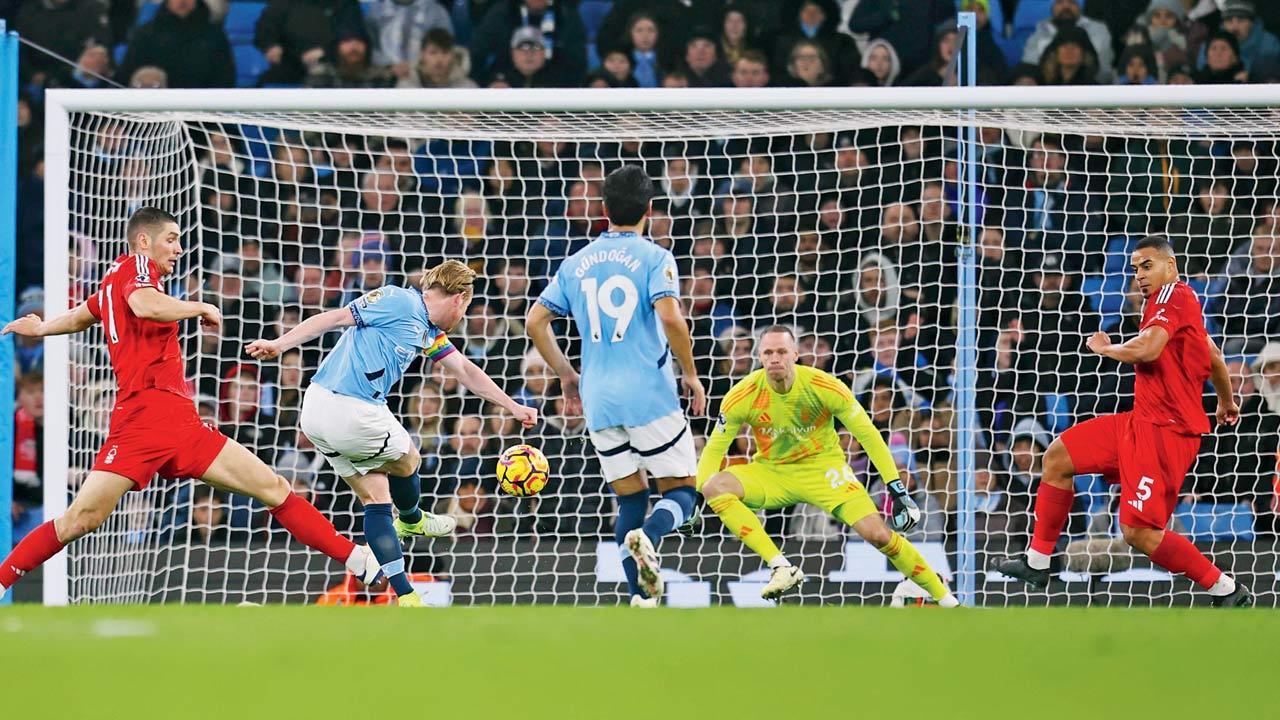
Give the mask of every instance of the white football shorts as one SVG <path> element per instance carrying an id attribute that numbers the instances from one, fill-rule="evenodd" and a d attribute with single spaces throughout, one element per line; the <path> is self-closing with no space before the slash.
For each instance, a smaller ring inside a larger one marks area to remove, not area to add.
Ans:
<path id="1" fill-rule="evenodd" d="M 410 436 L 386 406 L 335 393 L 312 382 L 305 391 L 300 418 L 300 428 L 322 454 L 340 477 L 345 478 L 366 474 L 408 453 L 411 446 Z"/>
<path id="2" fill-rule="evenodd" d="M 687 477 L 696 476 L 697 462 L 692 433 L 683 412 L 678 411 L 641 426 L 633 427 L 616 426 L 588 432 L 595 448 L 606 481 L 610 483 L 644 469 L 650 478 Z"/>

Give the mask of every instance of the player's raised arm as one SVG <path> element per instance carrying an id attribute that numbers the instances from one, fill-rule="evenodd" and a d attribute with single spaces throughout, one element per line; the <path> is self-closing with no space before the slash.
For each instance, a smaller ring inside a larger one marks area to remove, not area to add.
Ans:
<path id="1" fill-rule="evenodd" d="M 141 319 L 159 322 L 173 322 L 200 317 L 203 323 L 217 328 L 221 323 L 221 311 L 215 306 L 208 303 L 180 300 L 151 287 L 141 287 L 128 294 L 127 302 L 134 315 Z"/>
<path id="2" fill-rule="evenodd" d="M 582 415 L 581 399 L 579 393 L 579 376 L 557 343 L 551 324 L 556 315 L 546 304 L 546 295 L 554 288 L 554 280 L 553 286 L 548 288 L 538 302 L 533 304 L 526 318 L 526 332 L 537 350 L 553 371 L 558 375 L 566 405 L 565 410 L 568 415 Z"/>
<path id="3" fill-rule="evenodd" d="M 521 405 L 500 388 L 481 368 L 461 353 L 453 352 L 438 361 L 440 366 L 458 379 L 459 383 L 479 396 L 504 408 L 519 420 L 525 428 L 530 428 L 537 423 L 537 409 Z"/>
<path id="4" fill-rule="evenodd" d="M 305 320 L 275 340 L 259 339 L 247 345 L 245 350 L 248 355 L 259 360 L 271 359 L 295 347 L 333 330 L 353 326 L 357 323 L 350 307 L 344 307 L 317 314 Z"/>
<path id="5" fill-rule="evenodd" d="M 1210 349 L 1210 379 L 1217 396 L 1217 408 L 1215 414 L 1218 424 L 1233 425 L 1239 420 L 1240 408 L 1234 396 L 1228 369 L 1221 351 L 1210 337 L 1206 334 L 1205 339 Z"/>
<path id="6" fill-rule="evenodd" d="M 31 337 L 40 337 L 69 334 L 80 332 L 97 323 L 99 319 L 90 312 L 87 303 L 81 303 L 74 308 L 47 321 L 42 320 L 38 314 L 30 314 L 12 321 L 0 331 L 0 337 L 11 333 Z"/>
<path id="7" fill-rule="evenodd" d="M 705 392 L 695 366 L 689 328 L 678 301 L 674 296 L 660 297 L 654 304 L 655 312 L 661 322 L 673 354 L 681 368 L 681 382 L 690 397 L 690 410 L 692 414 L 700 416 L 704 413 L 706 404 Z"/>

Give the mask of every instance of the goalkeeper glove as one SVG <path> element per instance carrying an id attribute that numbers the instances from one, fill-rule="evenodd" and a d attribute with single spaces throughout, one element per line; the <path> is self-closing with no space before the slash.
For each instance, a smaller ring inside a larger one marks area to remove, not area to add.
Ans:
<path id="1" fill-rule="evenodd" d="M 921 512 L 916 502 L 910 497 L 901 480 L 895 480 L 886 484 L 892 496 L 892 507 L 891 524 L 894 530 L 901 532 L 909 531 L 917 525 L 921 518 Z"/>

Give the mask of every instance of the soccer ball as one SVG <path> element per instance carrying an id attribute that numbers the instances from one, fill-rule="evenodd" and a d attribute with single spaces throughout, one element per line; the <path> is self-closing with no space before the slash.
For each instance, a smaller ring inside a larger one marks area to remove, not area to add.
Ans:
<path id="1" fill-rule="evenodd" d="M 549 478 L 549 464 L 542 452 L 531 445 L 519 444 L 505 450 L 498 459 L 496 474 L 502 491 L 512 496 L 523 497 L 535 495 L 545 487 Z"/>

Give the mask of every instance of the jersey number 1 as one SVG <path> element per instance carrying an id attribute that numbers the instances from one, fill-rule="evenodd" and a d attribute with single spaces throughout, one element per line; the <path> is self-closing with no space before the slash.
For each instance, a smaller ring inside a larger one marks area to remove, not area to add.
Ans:
<path id="1" fill-rule="evenodd" d="M 611 275 L 601 286 L 595 277 L 582 280 L 582 288 L 587 303 L 590 338 L 592 342 L 601 342 L 602 338 L 600 312 L 616 320 L 610 342 L 620 342 L 629 326 L 639 302 L 639 293 L 634 283 L 625 275 Z M 622 303 L 614 303 L 615 290 L 622 290 Z"/>

